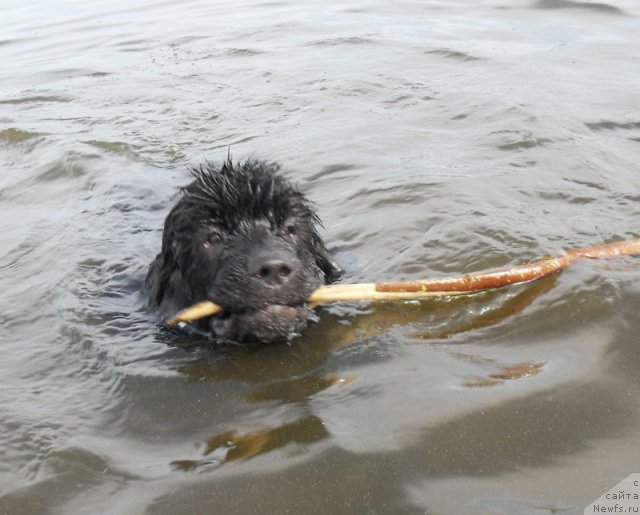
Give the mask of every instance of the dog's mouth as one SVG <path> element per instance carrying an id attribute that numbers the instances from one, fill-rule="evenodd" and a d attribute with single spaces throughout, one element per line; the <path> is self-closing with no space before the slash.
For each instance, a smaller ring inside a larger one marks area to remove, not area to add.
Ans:
<path id="1" fill-rule="evenodd" d="M 299 334 L 306 324 L 309 310 L 305 305 L 295 306 L 272 304 L 259 309 L 240 311 L 225 311 L 209 319 L 211 331 L 216 338 L 221 340 L 241 342 L 258 342 L 267 343 L 281 341 L 287 341 Z"/>

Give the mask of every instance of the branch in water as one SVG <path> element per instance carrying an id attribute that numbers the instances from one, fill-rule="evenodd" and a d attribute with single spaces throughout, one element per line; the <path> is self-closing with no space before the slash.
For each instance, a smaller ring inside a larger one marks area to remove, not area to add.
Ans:
<path id="1" fill-rule="evenodd" d="M 621 257 L 640 253 L 640 239 L 636 239 L 570 250 L 555 258 L 544 258 L 528 264 L 490 271 L 417 281 L 328 285 L 319 287 L 306 301 L 313 305 L 342 301 L 372 301 L 415 300 L 435 297 L 468 294 L 529 282 L 558 273 L 577 261 L 585 259 L 597 259 Z M 222 311 L 221 307 L 210 301 L 203 301 L 179 312 L 165 323 L 169 328 L 181 322 L 188 322 L 216 314 Z"/>

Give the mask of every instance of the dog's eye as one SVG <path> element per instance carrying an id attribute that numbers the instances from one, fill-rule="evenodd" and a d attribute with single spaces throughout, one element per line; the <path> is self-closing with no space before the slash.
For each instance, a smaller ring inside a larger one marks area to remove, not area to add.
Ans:
<path id="1" fill-rule="evenodd" d="M 297 234 L 297 228 L 294 224 L 290 223 L 285 226 L 285 232 L 287 236 L 291 237 L 295 237 Z"/>
<path id="2" fill-rule="evenodd" d="M 204 242 L 203 245 L 206 248 L 216 245 L 222 242 L 223 241 L 223 237 L 220 233 L 216 231 L 211 231 L 213 232 L 209 233 Z"/>

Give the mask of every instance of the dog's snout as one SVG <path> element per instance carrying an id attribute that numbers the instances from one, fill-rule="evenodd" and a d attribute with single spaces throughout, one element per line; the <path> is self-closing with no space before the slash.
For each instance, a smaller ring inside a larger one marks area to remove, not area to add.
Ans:
<path id="1" fill-rule="evenodd" d="M 253 275 L 258 278 L 261 282 L 271 286 L 280 286 L 286 284 L 294 273 L 295 264 L 290 261 L 282 259 L 275 258 L 273 259 L 267 259 L 255 264 L 255 269 Z"/>
<path id="2" fill-rule="evenodd" d="M 286 285 L 296 272 L 298 265 L 294 256 L 288 256 L 278 252 L 254 256 L 248 263 L 248 271 L 250 275 L 260 281 L 262 284 L 270 286 L 282 286 Z"/>

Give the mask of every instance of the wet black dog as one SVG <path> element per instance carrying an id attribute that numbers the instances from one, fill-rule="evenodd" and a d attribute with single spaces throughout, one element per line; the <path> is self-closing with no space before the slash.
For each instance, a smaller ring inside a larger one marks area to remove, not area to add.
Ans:
<path id="1" fill-rule="evenodd" d="M 161 251 L 151 265 L 142 291 L 148 296 L 148 305 L 158 312 L 160 321 L 180 310 L 205 299 L 213 301 L 224 309 L 223 313 L 194 323 L 195 330 L 220 340 L 267 342 L 285 340 L 304 326 L 308 313 L 304 301 L 313 290 L 337 275 L 338 269 L 331 260 L 315 226 L 320 222 L 310 203 L 300 191 L 280 173 L 278 165 L 260 161 L 247 161 L 234 164 L 229 160 L 220 167 L 208 165 L 193 171 L 194 181 L 182 190 L 182 196 L 166 218 Z"/>

